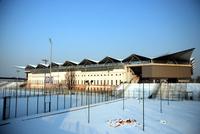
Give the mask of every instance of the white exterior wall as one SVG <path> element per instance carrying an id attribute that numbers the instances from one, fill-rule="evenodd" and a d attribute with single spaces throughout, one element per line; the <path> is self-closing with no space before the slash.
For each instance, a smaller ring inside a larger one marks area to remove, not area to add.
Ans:
<path id="1" fill-rule="evenodd" d="M 76 86 L 82 86 L 86 85 L 83 83 L 87 80 L 91 81 L 92 79 L 93 81 L 92 86 L 116 86 L 120 85 L 120 82 L 129 81 L 130 81 L 131 77 L 133 77 L 132 73 L 125 67 L 122 69 L 114 69 L 111 71 L 75 71 L 75 82 Z M 44 86 L 44 82 L 45 74 L 43 73 L 31 74 L 33 73 L 28 73 L 28 83 L 29 87 L 34 88 L 43 88 Z M 59 80 L 59 84 L 64 84 L 65 82 L 65 78 L 66 72 L 52 72 L 51 75 L 53 78 L 53 84 L 57 84 L 58 86 L 58 78 Z M 50 74 L 48 73 L 46 73 L 46 77 L 50 76 Z"/>

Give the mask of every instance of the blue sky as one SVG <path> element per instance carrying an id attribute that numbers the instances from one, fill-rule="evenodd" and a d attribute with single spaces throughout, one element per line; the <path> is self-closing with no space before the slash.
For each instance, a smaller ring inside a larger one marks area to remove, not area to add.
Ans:
<path id="1" fill-rule="evenodd" d="M 16 76 L 16 72 L 13 65 L 19 65 L 36 64 L 40 63 L 42 58 L 48 58 L 50 53 L 49 46 L 49 42 L 48 38 L 51 37 L 53 41 L 53 60 L 60 62 L 67 60 L 80 61 L 85 58 L 90 58 L 98 61 L 108 55 L 118 58 L 124 58 L 134 53 L 150 57 L 155 57 L 163 54 L 170 53 L 190 48 L 196 48 L 193 55 L 196 59 L 196 67 L 195 74 L 200 76 L 200 61 L 199 63 L 200 53 L 200 1 L 196 0 L 109 0 L 25 0 L 0 0 L 0 76 Z M 20 74 L 23 76 L 23 70 Z"/>

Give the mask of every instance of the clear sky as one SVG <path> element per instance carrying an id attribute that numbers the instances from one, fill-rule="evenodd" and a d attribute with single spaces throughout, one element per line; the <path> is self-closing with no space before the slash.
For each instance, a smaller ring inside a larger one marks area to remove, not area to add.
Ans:
<path id="1" fill-rule="evenodd" d="M 133 53 L 150 57 L 154 57 L 190 48 L 196 48 L 193 55 L 196 59 L 195 75 L 200 75 L 200 64 L 199 60 L 200 56 L 200 0 L 111 0 L 27 0 L 0 0 L 0 76 L 16 76 L 16 69 L 12 66 L 17 65 L 25 66 L 28 64 L 39 64 L 43 58 L 48 58 L 50 54 L 48 37 L 51 37 L 53 41 L 53 61 L 62 62 L 66 60 L 80 61 L 85 58 L 100 60 L 106 56 L 112 56 L 116 58 L 124 58 Z M 23 71 L 20 72 L 21 76 L 23 76 Z"/>

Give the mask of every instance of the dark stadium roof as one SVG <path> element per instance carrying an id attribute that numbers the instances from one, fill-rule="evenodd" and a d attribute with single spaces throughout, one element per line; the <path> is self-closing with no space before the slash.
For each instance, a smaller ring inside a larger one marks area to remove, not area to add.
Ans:
<path id="1" fill-rule="evenodd" d="M 41 63 L 37 65 L 36 69 L 41 68 L 48 68 L 48 66 L 50 65 Z"/>
<path id="2" fill-rule="evenodd" d="M 52 68 L 53 67 L 57 67 L 61 65 L 62 65 L 62 63 L 52 62 L 51 63 Z M 50 66 L 51 65 L 47 66 L 50 67 Z"/>
<path id="3" fill-rule="evenodd" d="M 132 54 L 126 58 L 121 61 L 125 63 L 130 63 L 136 61 L 150 61 L 151 59 L 147 57 L 141 56 L 136 54 Z"/>
<path id="4" fill-rule="evenodd" d="M 69 61 L 65 61 L 63 65 L 64 66 L 76 66 L 78 64 L 75 62 Z"/>
<path id="5" fill-rule="evenodd" d="M 195 48 L 190 48 L 192 49 L 189 49 L 165 55 L 154 58 L 153 59 L 139 55 L 135 54 L 132 54 L 126 58 L 122 60 L 117 59 L 109 56 L 107 56 L 98 62 L 90 59 L 84 59 L 79 63 L 78 63 L 71 61 L 65 61 L 63 64 L 55 62 L 52 62 L 52 67 L 57 67 L 61 65 L 62 66 L 68 66 L 85 65 L 102 64 L 108 64 L 117 63 L 121 63 L 121 62 L 126 64 L 127 63 L 133 63 L 133 64 L 138 62 L 139 63 L 147 62 L 160 63 L 165 63 L 182 64 L 189 64 L 194 62 L 194 59 L 191 58 L 191 56 Z M 39 68 L 41 69 L 50 67 L 49 66 L 49 64 L 45 64 L 41 63 L 36 66 L 30 64 L 25 67 L 25 70 L 37 69 Z"/>
<path id="6" fill-rule="evenodd" d="M 108 56 L 104 58 L 100 61 L 99 60 L 99 64 L 103 64 L 114 63 L 120 63 L 121 61 L 117 59 L 113 58 L 109 56 Z"/>
<path id="7" fill-rule="evenodd" d="M 25 69 L 26 70 L 35 69 L 36 67 L 37 66 L 33 65 L 30 64 L 26 66 Z"/>
<path id="8" fill-rule="evenodd" d="M 192 53 L 193 52 L 195 48 L 190 48 L 192 49 L 186 49 L 188 50 L 181 51 L 174 53 L 161 56 L 151 59 L 155 62 L 160 61 L 164 61 L 171 60 L 177 62 L 181 61 L 184 62 L 190 62 L 191 57 Z"/>
<path id="9" fill-rule="evenodd" d="M 86 59 L 82 60 L 79 64 L 80 65 L 88 65 L 97 64 L 97 62 L 92 60 Z"/>

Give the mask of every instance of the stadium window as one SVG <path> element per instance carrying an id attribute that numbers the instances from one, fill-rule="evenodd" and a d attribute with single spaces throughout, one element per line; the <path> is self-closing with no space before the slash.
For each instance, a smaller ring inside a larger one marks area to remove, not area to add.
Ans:
<path id="1" fill-rule="evenodd" d="M 97 85 L 99 85 L 99 80 L 97 80 Z"/>
<path id="2" fill-rule="evenodd" d="M 116 79 L 116 86 L 118 84 Z"/>
<path id="3" fill-rule="evenodd" d="M 111 80 L 111 85 L 113 85 L 113 80 Z"/>
<path id="4" fill-rule="evenodd" d="M 106 85 L 106 80 L 104 80 L 104 85 Z"/>
<path id="5" fill-rule="evenodd" d="M 109 85 L 109 80 L 107 80 L 107 85 Z"/>
<path id="6" fill-rule="evenodd" d="M 110 75 L 113 76 L 113 74 Z"/>
<path id="7" fill-rule="evenodd" d="M 117 74 L 116 75 L 117 77 Z"/>

